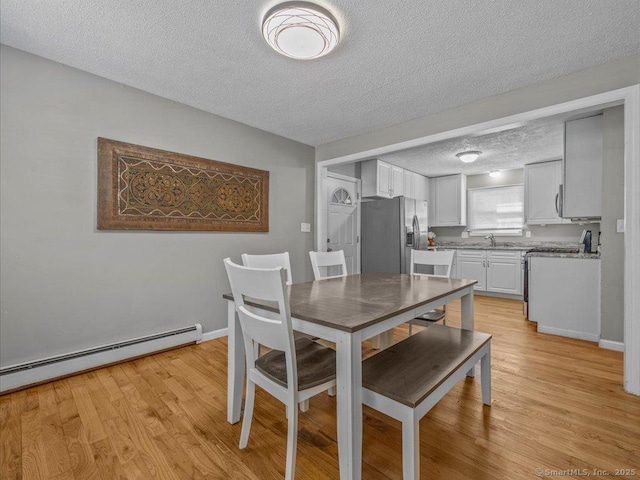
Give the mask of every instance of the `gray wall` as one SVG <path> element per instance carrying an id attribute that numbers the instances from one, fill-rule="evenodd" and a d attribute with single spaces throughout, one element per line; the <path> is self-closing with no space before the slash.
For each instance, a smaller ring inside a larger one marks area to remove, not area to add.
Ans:
<path id="1" fill-rule="evenodd" d="M 307 252 L 313 248 L 313 235 L 300 232 L 300 222 L 313 222 L 314 148 L 286 139 L 4 46 L 1 51 L 0 175 L 1 179 L 0 336 L 1 362 L 3 366 L 200 322 L 205 332 L 226 327 L 226 307 L 220 295 L 229 288 L 221 260 L 228 255 L 240 262 L 240 253 L 290 251 L 295 282 L 312 279 Z M 270 174 L 270 232 L 266 234 L 192 232 L 133 232 L 96 230 L 96 140 L 98 136 L 269 170 Z"/>
<path id="2" fill-rule="evenodd" d="M 622 342 L 624 337 L 624 234 L 616 232 L 616 219 L 624 219 L 624 107 L 615 107 L 604 111 L 603 117 L 604 141 L 603 183 L 601 233 L 602 254 L 601 271 L 602 300 L 601 305 L 602 310 L 601 335 L 603 339 Z"/>
<path id="3" fill-rule="evenodd" d="M 640 82 L 640 53 L 622 59 L 502 94 L 484 99 L 386 128 L 373 131 L 316 147 L 316 161 L 325 160 L 422 137 L 520 113 L 636 84 Z"/>

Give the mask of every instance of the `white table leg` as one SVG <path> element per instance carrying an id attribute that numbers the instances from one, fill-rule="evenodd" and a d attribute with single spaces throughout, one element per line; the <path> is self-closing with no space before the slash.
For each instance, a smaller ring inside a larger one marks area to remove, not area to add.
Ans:
<path id="1" fill-rule="evenodd" d="M 462 329 L 474 331 L 474 292 L 473 287 L 469 287 L 468 293 L 461 297 L 461 323 Z M 475 374 L 473 368 L 468 371 L 466 375 L 473 378 Z"/>
<path id="2" fill-rule="evenodd" d="M 245 372 L 245 361 L 244 344 L 240 324 L 235 309 L 235 303 L 232 301 L 228 301 L 228 363 L 227 418 L 228 422 L 233 424 L 239 422 L 241 411 L 243 387 Z"/>
<path id="3" fill-rule="evenodd" d="M 337 402 L 337 425 L 339 456 L 340 480 L 360 480 L 362 463 L 362 338 L 359 332 L 351 333 L 341 332 L 336 337 L 337 361 Z"/>

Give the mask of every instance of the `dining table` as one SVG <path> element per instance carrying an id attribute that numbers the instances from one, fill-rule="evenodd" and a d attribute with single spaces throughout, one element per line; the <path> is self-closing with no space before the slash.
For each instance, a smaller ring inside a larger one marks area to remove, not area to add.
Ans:
<path id="1" fill-rule="evenodd" d="M 337 433 L 340 480 L 360 480 L 362 469 L 362 438 L 363 426 L 362 403 L 362 342 L 390 331 L 396 326 L 409 321 L 439 306 L 461 299 L 461 329 L 474 330 L 474 286 L 477 280 L 388 273 L 365 273 L 294 284 L 288 287 L 293 330 L 336 343 L 336 379 Z M 227 421 L 233 424 L 240 420 L 245 370 L 245 356 L 241 328 L 232 296 L 229 292 L 222 297 L 228 301 L 228 370 Z M 245 302 L 265 317 L 278 312 L 273 304 L 256 300 L 250 300 Z M 473 376 L 473 369 L 466 375 Z"/>

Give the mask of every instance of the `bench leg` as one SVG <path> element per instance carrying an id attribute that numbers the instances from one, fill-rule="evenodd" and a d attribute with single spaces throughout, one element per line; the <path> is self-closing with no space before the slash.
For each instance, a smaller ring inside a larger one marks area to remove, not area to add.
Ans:
<path id="1" fill-rule="evenodd" d="M 403 469 L 403 480 L 419 480 L 420 476 L 420 452 L 419 429 L 419 421 L 412 418 L 402 422 L 402 447 Z"/>
<path id="2" fill-rule="evenodd" d="M 490 347 L 488 351 L 481 359 L 481 383 L 483 404 L 487 405 L 491 405 L 491 358 Z"/>

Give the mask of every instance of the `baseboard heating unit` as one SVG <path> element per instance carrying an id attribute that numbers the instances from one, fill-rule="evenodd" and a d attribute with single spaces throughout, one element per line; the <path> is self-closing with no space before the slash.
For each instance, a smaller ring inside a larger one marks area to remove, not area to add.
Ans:
<path id="1" fill-rule="evenodd" d="M 202 338 L 202 328 L 200 324 L 136 338 L 128 340 L 33 361 L 0 368 L 0 392 L 5 392 L 29 385 L 41 383 L 48 380 L 69 375 L 83 371 L 141 356 L 191 343 L 200 342 Z"/>

